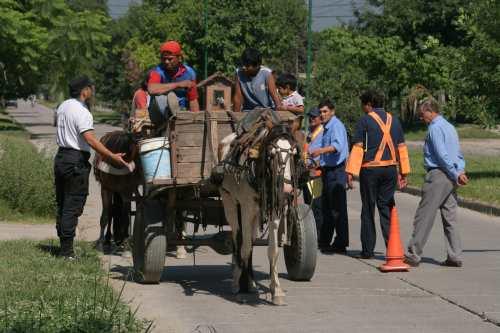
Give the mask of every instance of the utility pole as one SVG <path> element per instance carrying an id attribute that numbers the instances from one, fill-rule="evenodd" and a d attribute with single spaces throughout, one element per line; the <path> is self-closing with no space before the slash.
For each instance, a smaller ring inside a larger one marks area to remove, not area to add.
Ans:
<path id="1" fill-rule="evenodd" d="M 204 5 L 203 14 L 204 27 L 204 31 L 205 39 L 206 39 L 208 35 L 208 0 L 204 0 L 203 7 Z M 208 75 L 208 58 L 207 41 L 205 41 L 204 46 L 204 79 L 207 79 Z"/>
<path id="2" fill-rule="evenodd" d="M 305 108 L 306 113 L 311 105 L 311 100 L 310 102 L 311 94 L 311 81 L 312 59 L 312 4 L 313 0 L 308 0 L 308 8 L 307 31 L 307 52 L 306 75 L 306 85 Z M 306 116 L 305 121 L 305 125 L 307 129 L 308 126 L 308 119 Z"/>

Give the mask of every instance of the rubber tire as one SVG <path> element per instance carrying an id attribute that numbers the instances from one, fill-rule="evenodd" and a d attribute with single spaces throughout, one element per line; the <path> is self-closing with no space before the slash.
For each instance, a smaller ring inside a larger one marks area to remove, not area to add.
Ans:
<path id="1" fill-rule="evenodd" d="M 160 282 L 161 277 L 165 264 L 165 257 L 167 245 L 166 237 L 163 226 L 164 217 L 162 203 L 158 200 L 149 200 L 137 205 L 133 234 L 133 252 L 132 250 L 134 269 L 135 272 L 134 277 L 136 282 L 147 284 L 156 284 Z"/>
<path id="2" fill-rule="evenodd" d="M 284 257 L 289 279 L 295 281 L 307 281 L 311 280 L 315 272 L 317 257 L 317 234 L 314 216 L 311 208 L 305 204 L 298 204 L 297 209 L 298 217 L 296 225 L 293 229 L 290 246 L 284 246 Z"/>

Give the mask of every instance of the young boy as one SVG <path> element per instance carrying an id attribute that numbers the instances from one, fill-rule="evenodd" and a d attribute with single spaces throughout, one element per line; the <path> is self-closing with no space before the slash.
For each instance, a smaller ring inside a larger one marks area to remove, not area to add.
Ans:
<path id="1" fill-rule="evenodd" d="M 297 80 L 293 74 L 287 73 L 282 73 L 278 78 L 276 83 L 278 91 L 282 98 L 282 107 L 280 110 L 292 112 L 296 114 L 304 114 L 304 105 L 303 98 L 296 90 L 297 84 Z"/>
<path id="2" fill-rule="evenodd" d="M 244 111 L 249 111 L 259 107 L 266 108 L 270 108 L 275 110 L 281 108 L 281 101 L 278 95 L 274 78 L 270 69 L 262 65 L 262 57 L 258 50 L 251 48 L 247 48 L 243 53 L 241 57 L 241 66 L 236 70 L 237 78 L 236 89 L 233 102 L 233 107 L 235 112 Z"/>

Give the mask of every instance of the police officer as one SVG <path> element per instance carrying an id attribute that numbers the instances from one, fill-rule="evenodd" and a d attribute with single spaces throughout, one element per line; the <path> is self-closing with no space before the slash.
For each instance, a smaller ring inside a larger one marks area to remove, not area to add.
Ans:
<path id="1" fill-rule="evenodd" d="M 57 206 L 56 227 L 61 246 L 61 255 L 69 259 L 75 259 L 73 244 L 78 218 L 82 213 L 88 193 L 89 177 L 91 166 L 89 162 L 91 147 L 116 166 L 127 167 L 128 165 L 122 158 L 123 154 L 115 154 L 110 151 L 94 136 L 93 119 L 87 104 L 93 94 L 94 86 L 91 80 L 86 75 L 72 80 L 69 84 L 70 98 L 62 103 L 57 110 L 57 144 L 59 148 L 56 154 L 54 162 L 55 185 Z"/>
<path id="2" fill-rule="evenodd" d="M 319 104 L 319 108 L 323 125 L 323 135 L 321 148 L 314 149 L 311 153 L 312 158 L 320 156 L 320 161 L 323 185 L 322 196 L 323 224 L 321 228 L 319 243 L 320 251 L 325 252 L 346 253 L 346 248 L 349 242 L 347 206 L 346 195 L 346 181 L 345 164 L 348 154 L 348 144 L 347 133 L 344 125 L 335 115 L 335 105 L 329 100 L 325 100 Z M 331 242 L 335 231 L 335 241 Z"/>
<path id="3" fill-rule="evenodd" d="M 379 91 L 366 91 L 360 97 L 363 110 L 365 114 L 357 123 L 353 140 L 354 144 L 346 168 L 349 186 L 351 189 L 353 176 L 359 176 L 362 206 L 361 219 L 361 238 L 362 248 L 361 257 L 367 259 L 373 257 L 376 240 L 376 231 L 374 221 L 374 211 L 376 203 L 379 213 L 382 232 L 386 245 L 388 240 L 390 211 L 391 207 L 394 206 L 394 195 L 398 181 L 401 188 L 407 185 L 407 176 L 410 170 L 407 148 L 404 141 L 403 131 L 399 119 L 384 111 L 384 102 L 385 96 Z"/>

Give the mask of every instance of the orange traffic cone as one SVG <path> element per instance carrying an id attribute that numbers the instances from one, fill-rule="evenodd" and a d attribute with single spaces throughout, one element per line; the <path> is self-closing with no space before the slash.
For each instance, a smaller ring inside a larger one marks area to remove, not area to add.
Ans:
<path id="1" fill-rule="evenodd" d="M 410 266 L 404 262 L 404 251 L 400 237 L 399 223 L 398 218 L 397 210 L 395 206 L 391 208 L 389 237 L 388 241 L 386 257 L 386 263 L 380 266 L 379 269 L 383 272 L 408 271 Z"/>

